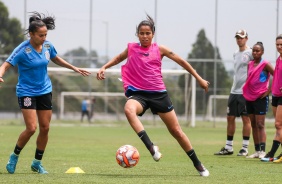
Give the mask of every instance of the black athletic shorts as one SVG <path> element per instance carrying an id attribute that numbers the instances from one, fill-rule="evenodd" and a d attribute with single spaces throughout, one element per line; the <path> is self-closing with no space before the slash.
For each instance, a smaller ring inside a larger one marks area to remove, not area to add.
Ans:
<path id="1" fill-rule="evenodd" d="M 269 98 L 267 95 L 266 97 L 261 99 L 261 98 L 258 99 L 254 101 L 246 101 L 246 105 L 247 111 L 248 114 L 263 115 L 265 115 L 267 113 L 269 105 Z"/>
<path id="2" fill-rule="evenodd" d="M 272 96 L 272 106 L 277 107 L 278 105 L 282 105 L 282 97 L 276 97 Z"/>
<path id="3" fill-rule="evenodd" d="M 18 97 L 18 103 L 20 108 L 23 109 L 28 109 L 45 110 L 52 110 L 52 93 L 48 93 L 40 96 L 31 97 L 27 96 L 22 97 Z"/>
<path id="4" fill-rule="evenodd" d="M 131 99 L 133 99 L 137 101 L 141 104 L 143 108 L 143 112 L 138 115 L 141 116 L 142 116 L 148 108 L 150 108 L 152 113 L 155 114 L 160 113 L 164 113 L 172 111 L 174 109 L 171 101 L 167 93 L 168 92 L 157 92 L 153 93 L 149 92 L 142 92 L 138 91 L 136 92 L 131 92 L 131 94 L 128 98 L 128 100 Z"/>
<path id="5" fill-rule="evenodd" d="M 227 115 L 229 116 L 233 116 L 240 117 L 242 115 L 249 115 L 247 114 L 246 105 L 246 101 L 242 94 L 230 94 L 229 96 L 227 110 Z"/>

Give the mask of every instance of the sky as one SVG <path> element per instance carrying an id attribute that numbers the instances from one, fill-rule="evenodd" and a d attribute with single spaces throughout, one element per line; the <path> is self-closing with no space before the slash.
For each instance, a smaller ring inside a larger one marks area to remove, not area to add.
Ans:
<path id="1" fill-rule="evenodd" d="M 56 29 L 48 32 L 47 40 L 51 41 L 54 45 L 59 55 L 76 48 L 82 47 L 89 51 L 89 49 L 96 50 L 99 56 L 105 56 L 108 52 L 108 57 L 111 58 L 123 51 L 126 47 L 128 42 L 139 42 L 135 35 L 136 27 L 142 20 L 146 19 L 146 12 L 155 19 L 156 27 L 155 39 L 159 45 L 165 45 L 186 60 L 190 52 L 200 30 L 204 29 L 207 37 L 213 45 L 217 45 L 224 63 L 225 63 L 227 68 L 232 68 L 232 58 L 234 51 L 238 48 L 234 37 L 237 30 L 242 29 L 246 29 L 249 35 L 248 45 L 252 47 L 257 41 L 263 42 L 265 49 L 264 58 L 274 63 L 277 56 L 275 41 L 278 28 L 278 33 L 282 33 L 282 23 L 277 23 L 277 14 L 282 22 L 281 14 L 282 10 L 282 0 L 277 7 L 277 0 L 217 0 L 217 6 L 215 0 L 120 0 L 26 0 L 26 13 L 25 11 L 24 0 L 0 0 L 7 6 L 10 18 L 18 18 L 24 27 L 28 28 L 28 17 L 32 14 L 28 13 L 35 11 L 46 14 L 52 15 L 56 17 Z M 90 2 L 92 1 L 92 21 L 90 25 Z M 168 67 L 177 68 L 177 65 L 174 63 Z M 92 30 L 90 34 L 90 26 Z"/>

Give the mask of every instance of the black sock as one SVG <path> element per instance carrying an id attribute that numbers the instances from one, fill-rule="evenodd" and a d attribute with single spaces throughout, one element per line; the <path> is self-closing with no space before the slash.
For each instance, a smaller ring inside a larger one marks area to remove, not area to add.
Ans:
<path id="1" fill-rule="evenodd" d="M 276 140 L 273 140 L 272 148 L 271 149 L 269 153 L 270 155 L 270 157 L 274 157 L 275 154 L 280 145 L 280 142 Z"/>
<path id="2" fill-rule="evenodd" d="M 42 159 L 44 153 L 44 150 L 40 150 L 36 149 L 35 155 L 35 159 L 39 160 L 43 160 Z"/>
<path id="3" fill-rule="evenodd" d="M 265 151 L 265 149 L 266 143 L 263 143 L 263 142 L 259 144 L 260 150 L 261 151 Z M 279 146 L 278 145 L 278 147 L 279 147 Z"/>
<path id="4" fill-rule="evenodd" d="M 260 151 L 260 144 L 255 144 L 255 151 Z"/>
<path id="5" fill-rule="evenodd" d="M 227 135 L 227 140 L 229 141 L 233 141 L 233 136 L 231 136 Z"/>
<path id="6" fill-rule="evenodd" d="M 251 137 L 245 136 L 243 136 L 243 140 L 249 140 L 250 138 Z"/>
<path id="7" fill-rule="evenodd" d="M 19 155 L 22 149 L 23 148 L 20 148 L 17 144 L 14 149 L 14 154 Z"/>
<path id="8" fill-rule="evenodd" d="M 189 150 L 191 151 L 186 152 L 189 157 L 192 161 L 195 167 L 196 166 L 197 166 L 201 164 L 201 163 L 197 157 L 196 153 L 195 153 L 194 149 Z"/>
<path id="9" fill-rule="evenodd" d="M 152 155 L 156 154 L 155 153 L 153 149 L 151 149 L 153 144 L 147 134 L 145 130 L 142 130 L 142 131 L 138 133 L 139 138 L 140 138 L 145 145 Z"/>

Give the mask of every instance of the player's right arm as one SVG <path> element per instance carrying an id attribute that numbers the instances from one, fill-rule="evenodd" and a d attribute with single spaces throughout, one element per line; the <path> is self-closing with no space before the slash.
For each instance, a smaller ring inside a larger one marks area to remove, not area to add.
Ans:
<path id="1" fill-rule="evenodd" d="M 97 78 L 98 80 L 102 80 L 105 79 L 105 71 L 106 69 L 118 64 L 127 58 L 128 54 L 128 49 L 126 48 L 123 52 L 118 55 L 114 57 L 108 62 L 103 66 L 100 69 L 97 73 Z"/>
<path id="2" fill-rule="evenodd" d="M 2 78 L 7 70 L 13 65 L 9 64 L 11 63 L 5 62 L 1 65 L 0 70 L 0 83 L 5 81 L 4 80 L 3 78 Z"/>

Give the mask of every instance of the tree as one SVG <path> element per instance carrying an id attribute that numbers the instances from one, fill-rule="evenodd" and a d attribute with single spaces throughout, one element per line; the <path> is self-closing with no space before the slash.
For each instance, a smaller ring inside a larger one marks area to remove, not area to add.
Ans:
<path id="1" fill-rule="evenodd" d="M 206 93 L 201 89 L 196 89 L 202 91 L 197 93 L 196 99 L 197 103 L 197 108 L 198 112 L 200 112 L 205 113 L 206 107 L 207 96 L 208 95 L 213 94 L 213 90 L 215 82 L 214 83 L 214 62 L 204 62 L 196 61 L 198 62 L 189 61 L 189 60 L 196 59 L 214 59 L 215 51 L 216 49 L 217 54 L 217 58 L 215 59 L 221 60 L 221 57 L 218 48 L 214 48 L 212 44 L 208 39 L 206 36 L 204 29 L 200 30 L 197 36 L 196 42 L 192 45 L 193 47 L 191 53 L 188 54 L 188 60 L 189 62 L 199 75 L 210 82 L 210 88 L 208 94 L 206 96 Z M 218 61 L 216 65 L 217 69 L 217 73 L 215 75 L 217 75 L 217 79 L 221 79 L 217 81 L 216 94 L 226 94 L 228 89 L 229 90 L 231 86 L 231 82 L 232 82 L 227 72 L 223 63 Z M 179 85 L 180 85 L 184 86 L 184 82 L 183 77 L 180 81 L 179 79 Z"/>
<path id="2" fill-rule="evenodd" d="M 9 54 L 13 51 L 13 49 L 17 46 L 24 40 L 24 36 L 20 21 L 18 19 L 14 18 L 9 19 L 9 13 L 7 8 L 4 4 L 4 3 L 0 1 L 0 55 Z M 0 110 L 5 111 L 17 111 L 18 107 L 17 98 L 15 98 L 15 87 L 17 83 L 17 75 L 14 74 L 17 72 L 17 67 L 13 67 L 13 70 L 9 70 L 5 75 L 5 85 L 1 86 L 0 94 L 1 98 L 0 105 Z M 1 61 L 0 59 L 0 63 L 1 65 Z"/>
<path id="3" fill-rule="evenodd" d="M 21 43 L 24 39 L 24 34 L 23 34 L 20 21 L 18 19 L 14 18 L 9 19 L 9 13 L 7 8 L 4 4 L 4 3 L 0 1 L 0 47 L 0 54 L 10 54 L 17 45 Z"/>
<path id="4" fill-rule="evenodd" d="M 98 67 L 100 66 L 98 62 L 98 55 L 96 51 L 92 50 L 91 53 L 91 62 L 89 62 L 90 58 L 89 59 L 89 55 L 85 49 L 81 47 L 74 49 L 65 53 L 64 56 L 67 60 L 69 62 L 76 66 L 81 67 Z"/>

